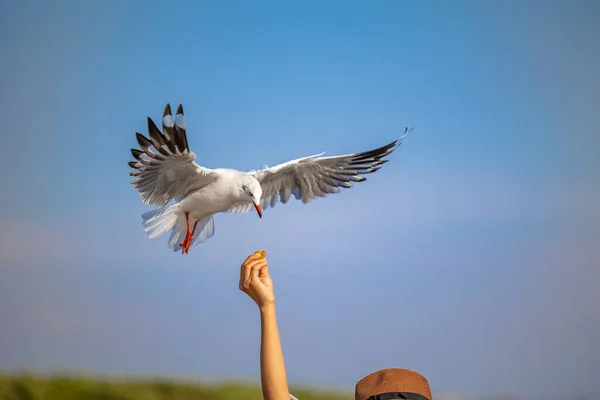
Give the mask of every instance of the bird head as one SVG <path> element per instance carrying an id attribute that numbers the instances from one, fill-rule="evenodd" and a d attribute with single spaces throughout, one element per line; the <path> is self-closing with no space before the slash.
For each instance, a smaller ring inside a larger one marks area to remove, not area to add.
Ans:
<path id="1" fill-rule="evenodd" d="M 262 194 L 262 188 L 260 184 L 257 179 L 251 176 L 247 175 L 241 182 L 244 195 L 254 206 L 260 218 L 262 218 L 262 210 L 260 205 Z"/>

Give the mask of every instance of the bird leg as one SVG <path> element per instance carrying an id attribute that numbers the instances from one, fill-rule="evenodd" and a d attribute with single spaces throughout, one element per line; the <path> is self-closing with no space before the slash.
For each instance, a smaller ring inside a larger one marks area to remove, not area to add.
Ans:
<path id="1" fill-rule="evenodd" d="M 194 238 L 194 234 L 199 220 L 197 220 L 194 224 L 194 226 L 192 230 L 185 248 L 185 253 L 187 254 L 192 243 Z"/>
<path id="2" fill-rule="evenodd" d="M 188 236 L 191 232 L 191 230 L 189 218 L 189 212 L 185 212 L 187 227 L 187 232 L 185 237 L 180 244 L 182 246 L 184 245 L 185 241 L 186 241 Z"/>
<path id="3" fill-rule="evenodd" d="M 182 246 L 182 254 L 184 254 L 187 244 L 189 236 L 191 235 L 191 230 L 189 218 L 189 212 L 185 212 L 187 227 L 187 231 L 185 236 L 183 240 L 180 243 L 181 248 Z"/>
<path id="4" fill-rule="evenodd" d="M 185 212 L 186 218 L 187 228 L 187 232 L 185 237 L 180 243 L 181 248 L 182 246 L 182 254 L 187 254 L 191 245 L 193 241 L 194 235 L 198 221 L 198 219 L 194 224 L 193 229 L 191 229 L 189 217 L 189 212 Z"/>

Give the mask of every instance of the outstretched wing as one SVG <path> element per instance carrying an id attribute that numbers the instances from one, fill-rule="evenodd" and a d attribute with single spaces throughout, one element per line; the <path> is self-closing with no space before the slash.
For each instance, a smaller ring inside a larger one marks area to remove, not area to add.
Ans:
<path id="1" fill-rule="evenodd" d="M 321 157 L 323 153 L 294 160 L 269 168 L 251 172 L 261 184 L 263 192 L 261 203 L 262 208 L 274 207 L 279 199 L 283 204 L 287 203 L 291 195 L 305 204 L 316 198 L 339 192 L 341 188 L 352 188 L 352 182 L 361 182 L 367 180 L 363 175 L 372 173 L 380 169 L 381 165 L 389 161 L 383 159 L 397 148 L 409 130 L 405 130 L 404 134 L 393 142 L 379 148 L 364 152 L 337 156 Z M 250 206 L 243 207 L 240 203 L 240 207 L 234 207 L 228 212 L 246 212 L 253 208 Z"/>
<path id="2" fill-rule="evenodd" d="M 140 192 L 143 202 L 148 205 L 164 206 L 174 199 L 178 202 L 189 193 L 199 189 L 212 182 L 216 177 L 216 171 L 202 167 L 195 162 L 196 155 L 189 150 L 184 121 L 184 115 L 182 105 L 178 106 L 175 122 L 172 116 L 170 105 L 166 104 L 162 120 L 162 133 L 149 116 L 148 123 L 149 139 L 140 133 L 136 133 L 136 137 L 141 149 L 131 149 L 131 153 L 136 160 L 127 163 L 134 170 L 129 173 L 135 177 L 130 183 Z"/>

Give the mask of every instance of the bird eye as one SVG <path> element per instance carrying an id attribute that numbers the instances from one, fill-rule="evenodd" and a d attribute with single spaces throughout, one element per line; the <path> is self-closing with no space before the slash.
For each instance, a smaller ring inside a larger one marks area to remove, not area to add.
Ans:
<path id="1" fill-rule="evenodd" d="M 250 190 L 248 193 L 250 197 L 253 197 L 253 194 Z"/>

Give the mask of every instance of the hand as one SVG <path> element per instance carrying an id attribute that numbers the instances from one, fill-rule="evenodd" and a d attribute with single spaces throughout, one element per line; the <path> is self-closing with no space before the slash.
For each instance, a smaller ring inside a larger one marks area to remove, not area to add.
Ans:
<path id="1" fill-rule="evenodd" d="M 275 300 L 274 295 L 274 289 L 272 281 L 268 271 L 268 264 L 265 257 L 259 253 L 255 253 L 247 257 L 247 258 L 241 266 L 240 276 L 239 289 L 245 293 L 255 301 L 261 311 L 274 304 Z"/>

